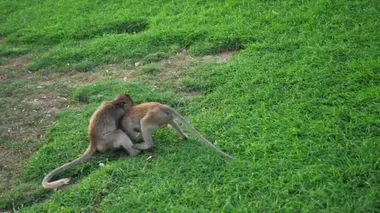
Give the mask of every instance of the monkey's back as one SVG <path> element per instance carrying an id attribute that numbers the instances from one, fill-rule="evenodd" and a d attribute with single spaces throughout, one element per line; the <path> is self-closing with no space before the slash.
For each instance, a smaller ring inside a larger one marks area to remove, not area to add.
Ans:
<path id="1" fill-rule="evenodd" d="M 90 138 L 90 139 L 94 139 L 98 137 L 101 137 L 104 133 L 112 131 L 117 128 L 115 120 L 118 118 L 115 118 L 116 115 L 114 107 L 111 103 L 107 102 L 104 102 L 93 114 L 90 119 L 89 123 L 88 134 Z"/>
<path id="2" fill-rule="evenodd" d="M 128 113 L 128 117 L 133 120 L 141 120 L 148 112 L 149 111 L 157 107 L 164 106 L 166 106 L 157 102 L 147 102 L 149 103 L 144 103 L 137 105 L 133 106 Z"/>

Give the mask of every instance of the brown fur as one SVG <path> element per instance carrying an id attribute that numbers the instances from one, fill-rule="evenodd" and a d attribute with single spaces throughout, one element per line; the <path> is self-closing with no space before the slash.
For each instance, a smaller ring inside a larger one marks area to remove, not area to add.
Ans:
<path id="1" fill-rule="evenodd" d="M 183 133 L 181 129 L 178 125 L 174 120 L 174 118 L 179 120 L 205 144 L 223 156 L 228 158 L 233 159 L 233 157 L 225 153 L 219 149 L 205 138 L 182 116 L 172 108 L 166 105 L 155 102 L 151 102 L 135 105 L 129 109 L 127 108 L 124 116 L 121 121 L 121 127 L 127 134 L 132 140 L 136 141 L 142 138 L 137 138 L 136 130 L 140 131 L 144 142 L 140 144 L 136 144 L 132 147 L 134 147 L 141 150 L 145 150 L 153 147 L 153 143 L 151 135 L 151 130 L 157 128 L 161 128 L 169 125 L 185 140 L 187 139 L 187 135 Z"/>
<path id="2" fill-rule="evenodd" d="M 90 143 L 84 154 L 80 157 L 55 169 L 47 175 L 44 178 L 42 182 L 43 187 L 53 189 L 58 188 L 69 183 L 70 179 L 66 178 L 51 182 L 48 182 L 56 175 L 65 170 L 88 160 L 96 151 L 103 152 L 110 149 L 115 149 L 122 147 L 132 155 L 137 155 L 140 151 L 132 147 L 132 143 L 128 136 L 124 132 L 119 129 L 119 121 L 125 113 L 125 107 L 130 108 L 133 104 L 132 99 L 127 95 L 120 95 L 110 102 L 104 102 L 92 115 L 89 122 L 88 134 Z"/>

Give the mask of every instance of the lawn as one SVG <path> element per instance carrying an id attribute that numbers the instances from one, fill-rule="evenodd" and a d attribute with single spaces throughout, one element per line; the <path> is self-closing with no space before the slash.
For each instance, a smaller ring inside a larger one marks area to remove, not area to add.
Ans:
<path id="1" fill-rule="evenodd" d="M 380 3 L 372 0 L 349 1 L 254 1 L 250 0 L 166 1 L 111 0 L 107 1 L 0 0 L 0 140 L 0 171 L 13 179 L 11 186 L 6 182 L 1 182 L 0 210 L 17 210 L 21 212 L 366 212 L 380 212 Z M 158 101 L 169 105 L 180 111 L 206 138 L 237 159 L 228 162 L 204 146 L 193 135 L 185 143 L 170 129 L 154 131 L 155 149 L 132 158 L 121 152 L 98 154 L 88 162 L 63 173 L 58 177 L 72 177 L 76 182 L 60 191 L 43 190 L 41 179 L 50 171 L 82 154 L 88 145 L 87 128 L 89 118 L 102 101 L 110 100 L 120 93 L 129 93 L 137 102 Z M 53 105 L 37 105 L 40 95 L 44 95 Z M 46 117 L 41 107 L 58 108 Z M 233 54 L 225 60 L 215 60 L 222 56 Z M 16 170 L 8 169 L 16 162 Z M 6 156 L 17 156 L 14 160 Z"/>

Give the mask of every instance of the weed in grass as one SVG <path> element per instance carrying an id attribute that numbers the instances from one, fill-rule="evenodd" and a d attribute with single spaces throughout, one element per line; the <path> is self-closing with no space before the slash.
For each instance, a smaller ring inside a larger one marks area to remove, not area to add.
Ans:
<path id="1" fill-rule="evenodd" d="M 164 69 L 163 68 L 162 64 L 158 63 L 153 63 L 151 64 L 144 65 L 141 67 L 141 71 L 146 74 L 155 74 L 160 72 Z"/>
<path id="2" fill-rule="evenodd" d="M 86 72 L 91 70 L 95 68 L 96 64 L 94 62 L 90 61 L 81 61 L 81 62 L 74 64 L 73 67 L 75 69 L 78 71 L 82 72 Z"/>
<path id="3" fill-rule="evenodd" d="M 4 46 L 1 48 L 0 49 L 0 56 L 1 58 L 8 57 L 13 57 L 23 55 L 29 51 L 27 48 L 20 47 Z"/>
<path id="4" fill-rule="evenodd" d="M 122 34 L 126 33 L 133 34 L 139 33 L 147 28 L 148 24 L 147 20 L 141 19 L 139 20 L 124 20 L 116 21 L 109 23 L 108 22 L 106 26 L 101 26 L 104 28 L 99 28 L 99 26 L 90 26 L 93 28 L 87 29 L 85 30 L 87 31 L 81 31 L 73 35 L 74 40 L 75 39 L 84 39 L 99 36 L 103 36 L 106 34 Z"/>
<path id="5" fill-rule="evenodd" d="M 158 62 L 164 59 L 167 59 L 170 55 L 171 54 L 161 52 L 157 52 L 157 53 L 150 54 L 145 57 L 144 56 L 143 62 L 147 63 Z"/>
<path id="6" fill-rule="evenodd" d="M 202 91 L 203 87 L 204 84 L 200 81 L 195 79 L 189 78 L 185 78 L 181 80 L 180 85 L 180 90 L 186 92 L 198 92 Z"/>

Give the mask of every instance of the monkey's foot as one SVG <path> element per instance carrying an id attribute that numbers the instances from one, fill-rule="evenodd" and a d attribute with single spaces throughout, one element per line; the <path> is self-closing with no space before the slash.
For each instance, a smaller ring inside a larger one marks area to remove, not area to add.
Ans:
<path id="1" fill-rule="evenodd" d="M 133 149 L 129 151 L 129 155 L 131 156 L 135 156 L 139 154 L 141 151 L 141 150 L 133 148 Z"/>
<path id="2" fill-rule="evenodd" d="M 153 147 L 153 146 L 144 142 L 145 143 L 138 144 L 134 144 L 132 147 L 136 149 L 143 150 L 147 150 Z"/>

